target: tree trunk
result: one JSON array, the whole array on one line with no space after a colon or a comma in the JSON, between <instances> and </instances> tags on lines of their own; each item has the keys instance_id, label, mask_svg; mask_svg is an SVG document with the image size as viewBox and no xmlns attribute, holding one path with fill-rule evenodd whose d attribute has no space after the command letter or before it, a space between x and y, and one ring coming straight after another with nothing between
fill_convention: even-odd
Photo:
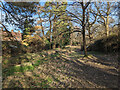
<instances>
[{"instance_id":1,"label":"tree trunk","mask_svg":"<svg viewBox=\"0 0 120 90\"><path fill-rule=\"evenodd\" d=\"M109 16L107 16L106 23L106 28L105 26L106 34L107 38L109 35Z\"/></svg>"},{"instance_id":2,"label":"tree trunk","mask_svg":"<svg viewBox=\"0 0 120 90\"><path fill-rule=\"evenodd\" d=\"M70 36L70 44L72 47L72 41L73 37L72 39L72 33Z\"/></svg>"},{"instance_id":3,"label":"tree trunk","mask_svg":"<svg viewBox=\"0 0 120 90\"><path fill-rule=\"evenodd\" d=\"M83 33L82 31L83 37L83 46L84 52L84 56L88 56L87 55L86 43L85 32L85 9L83 7L83 16L82 27Z\"/></svg>"},{"instance_id":4,"label":"tree trunk","mask_svg":"<svg viewBox=\"0 0 120 90\"><path fill-rule=\"evenodd\" d=\"M56 41L54 39L53 48L54 50L56 47Z\"/></svg>"},{"instance_id":5,"label":"tree trunk","mask_svg":"<svg viewBox=\"0 0 120 90\"><path fill-rule=\"evenodd\" d=\"M51 20L50 23L50 34L49 39L50 37L50 42L52 42L51 32L52 34L51 29Z\"/></svg>"},{"instance_id":6,"label":"tree trunk","mask_svg":"<svg viewBox=\"0 0 120 90\"><path fill-rule=\"evenodd\" d=\"M88 27L88 31L90 43L92 42L91 37L90 27Z\"/></svg>"},{"instance_id":7,"label":"tree trunk","mask_svg":"<svg viewBox=\"0 0 120 90\"><path fill-rule=\"evenodd\" d=\"M54 44L53 42L53 49L57 48L56 47L56 37L55 39L56 35L55 36L56 32L55 30L57 29L54 27L53 26L53 31L54 35L53 40Z\"/></svg>"},{"instance_id":8,"label":"tree trunk","mask_svg":"<svg viewBox=\"0 0 120 90\"><path fill-rule=\"evenodd\" d=\"M52 24L50 19L51 17L51 11L50 14L49 20L50 24L50 30L49 28L50 33L49 37L50 41L51 46L50 44L50 50L52 47L52 42L51 44L52 40L52 36L51 33L52 35L51 28Z\"/></svg>"},{"instance_id":9,"label":"tree trunk","mask_svg":"<svg viewBox=\"0 0 120 90\"><path fill-rule=\"evenodd\" d=\"M108 38L109 34L109 20L110 8L110 4L111 3L107 2L107 13L106 24L105 22L106 26L105 28L106 30L106 35Z\"/></svg>"},{"instance_id":10,"label":"tree trunk","mask_svg":"<svg viewBox=\"0 0 120 90\"><path fill-rule=\"evenodd\" d=\"M53 41L54 39L53 49L57 48L56 47L56 40L57 38L56 33L57 33L56 30L56 23L57 19L56 21L57 17L57 14L55 14L53 22L53 33L54 37ZM59 6L58 1L57 3L57 9ZM55 38L55 37L56 37L56 38Z\"/></svg>"},{"instance_id":11,"label":"tree trunk","mask_svg":"<svg viewBox=\"0 0 120 90\"><path fill-rule=\"evenodd\" d=\"M53 26L53 31L54 39L53 37L54 42L53 45L53 49L57 48L56 47L56 37L55 39L56 35L55 36L56 32L56 25L55 27L56 23L56 21L55 19Z\"/></svg>"},{"instance_id":12,"label":"tree trunk","mask_svg":"<svg viewBox=\"0 0 120 90\"><path fill-rule=\"evenodd\" d=\"M63 34L61 34L58 38L59 43L58 48L62 47L63 39L62 35L63 37Z\"/></svg>"}]
</instances>

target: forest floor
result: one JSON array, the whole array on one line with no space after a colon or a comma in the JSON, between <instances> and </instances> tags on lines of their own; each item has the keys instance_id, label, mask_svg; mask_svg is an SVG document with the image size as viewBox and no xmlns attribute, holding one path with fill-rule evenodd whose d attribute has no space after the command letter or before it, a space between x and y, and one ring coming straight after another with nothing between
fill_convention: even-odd
<instances>
[{"instance_id":1,"label":"forest floor","mask_svg":"<svg viewBox=\"0 0 120 90\"><path fill-rule=\"evenodd\" d=\"M79 50L79 47L72 46L68 46L64 49L61 49L51 50L35 53L29 53L22 55L16 56L18 57L13 57L8 60L8 59L3 58L3 88L11 88L15 87L28 88L54 88L118 88L118 65L117 58L116 54L109 54L109 55L93 52L88 52L88 57L84 57L83 53Z\"/></svg>"}]
</instances>

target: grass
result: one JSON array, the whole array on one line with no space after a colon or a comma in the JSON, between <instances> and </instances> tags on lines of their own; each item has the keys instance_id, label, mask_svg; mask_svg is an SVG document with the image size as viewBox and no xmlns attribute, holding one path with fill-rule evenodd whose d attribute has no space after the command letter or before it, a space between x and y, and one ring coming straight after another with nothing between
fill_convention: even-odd
<instances>
[{"instance_id":1,"label":"grass","mask_svg":"<svg viewBox=\"0 0 120 90\"><path fill-rule=\"evenodd\" d=\"M35 53L37 54L33 53L25 53L27 54L22 55L24 54L15 57L11 57L10 59L4 57L2 65L3 65L3 78L5 76L6 77L7 76L14 75L15 72L22 72L22 73L26 71L33 70L34 70L34 68L44 63L50 61L48 60L53 60L54 57L58 57L60 55L57 53L49 55L45 56L47 57L42 57L43 54L46 54L44 53ZM36 62L31 66L23 66L22 64L29 62L31 62L34 61Z\"/></svg>"},{"instance_id":2,"label":"grass","mask_svg":"<svg viewBox=\"0 0 120 90\"><path fill-rule=\"evenodd\" d=\"M20 79L24 79L27 81L21 81L22 84L26 83L25 84L25 85L31 88L37 88L35 87L44 88L49 88L56 87L56 86L58 83L61 88L63 84L59 84L60 82L65 82L65 86L66 84L67 86L66 81L68 81L73 82L72 80L74 76L74 75L78 75L81 71L81 75L80 78L85 75L82 73L84 69L82 69L83 68L88 66L84 64L82 65L78 65L82 68L80 72L77 64L76 66L77 60L78 62L81 58L82 59L86 61L86 60L91 59L96 60L94 57L98 55L91 55L94 54L100 54L101 56L101 53L93 52L88 52L88 57L84 57L83 53L81 52L76 51L74 52L68 52L64 50L62 51L63 50L59 51L57 52L59 53L52 52L54 53L48 53L47 51L40 53L42 52L34 53L28 53L24 55L19 55L21 56L13 57L11 60L13 61L9 61L9 59L6 59L5 58L4 65L12 64L14 60L14 66L7 67L7 68L3 66L3 77L6 78L6 76L13 76L13 79L17 79L18 77L20 81ZM16 64L16 62L21 62L20 64ZM79 77L75 77L76 79L78 78L79 80ZM16 73L16 72L20 72L21 73ZM86 70L85 73L88 71L85 69ZM16 77L14 78L14 76L18 76ZM77 82L76 80L75 84ZM12 77L7 77L10 78ZM22 74L22 78L21 76ZM85 58L82 58L83 57ZM28 66L25 66L26 65ZM94 72L94 69L93 70ZM26 72L27 71L29 72ZM6 81L7 83L7 80ZM68 83L70 82L67 82Z\"/></svg>"},{"instance_id":3,"label":"grass","mask_svg":"<svg viewBox=\"0 0 120 90\"><path fill-rule=\"evenodd\" d=\"M60 54L58 53L51 54L44 57L41 56L45 54L45 52L41 52L43 53L28 53L23 55L23 54L16 57L12 57L12 59L9 59L4 57L3 59L3 73L7 75L6 76L12 75L16 72L23 72L31 70L34 70L34 68L50 60L53 60L53 58L60 57ZM34 61L36 62L32 65L34 66L20 66L18 64L19 63L32 62L30 61ZM85 56L82 54L77 53L73 53L68 56L73 56L77 58ZM103 53L96 52L90 51L92 52L88 52L88 56L91 56L91 54L101 54ZM19 66L17 66L10 66L9 68L9 63L10 64L16 64ZM5 67L4 69L4 66L8 66L8 67ZM64 66L63 68L65 68Z\"/></svg>"},{"instance_id":4,"label":"grass","mask_svg":"<svg viewBox=\"0 0 120 90\"><path fill-rule=\"evenodd\" d=\"M39 65L44 63L46 61L42 60L37 60L35 64L32 66L39 66Z\"/></svg>"},{"instance_id":5,"label":"grass","mask_svg":"<svg viewBox=\"0 0 120 90\"><path fill-rule=\"evenodd\" d=\"M22 73L26 71L34 70L34 67L32 66L14 66L12 67L3 69L3 77L4 75L7 76L14 75L15 72L22 72Z\"/></svg>"},{"instance_id":6,"label":"grass","mask_svg":"<svg viewBox=\"0 0 120 90\"><path fill-rule=\"evenodd\" d=\"M42 81L36 84L41 88L51 88L51 86L49 85L52 81L52 79L48 78L47 80L42 79L39 81Z\"/></svg>"},{"instance_id":7,"label":"grass","mask_svg":"<svg viewBox=\"0 0 120 90\"><path fill-rule=\"evenodd\" d=\"M52 79L48 77L47 80L49 83L52 83Z\"/></svg>"},{"instance_id":8,"label":"grass","mask_svg":"<svg viewBox=\"0 0 120 90\"><path fill-rule=\"evenodd\" d=\"M36 60L35 64L28 66L27 65L25 66L18 65L9 67L10 68L3 68L3 73L7 76L12 75L16 72L26 72L24 71L34 70L35 66L40 66L38 65L42 64L48 60L41 59L40 60ZM3 63L5 64L6 61L7 64L8 60L7 60Z\"/></svg>"}]
</instances>

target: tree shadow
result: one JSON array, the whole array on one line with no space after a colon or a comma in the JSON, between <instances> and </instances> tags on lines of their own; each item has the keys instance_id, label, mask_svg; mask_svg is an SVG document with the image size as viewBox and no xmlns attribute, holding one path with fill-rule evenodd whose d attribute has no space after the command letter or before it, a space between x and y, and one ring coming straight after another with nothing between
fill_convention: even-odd
<instances>
[{"instance_id":1,"label":"tree shadow","mask_svg":"<svg viewBox=\"0 0 120 90\"><path fill-rule=\"evenodd\" d=\"M94 59L94 62L100 63L104 65L113 66L114 65L117 69L118 67L118 61L113 58L114 59L108 60L106 60L108 59L97 55L92 55L97 58L96 62Z\"/></svg>"},{"instance_id":2,"label":"tree shadow","mask_svg":"<svg viewBox=\"0 0 120 90\"><path fill-rule=\"evenodd\" d=\"M72 69L74 69L72 71L77 74L75 75L71 75L70 73L66 75L72 76L73 78L73 76L76 77L76 75L80 78L82 78L84 74L84 77L83 79L95 84L99 86L105 87L108 88L118 88L117 84L118 82L117 83L118 79L118 76L116 75L111 74L107 72L103 69L100 69L96 67L88 65L83 63L78 60L74 60L76 61L71 61L69 62L73 63ZM68 61L68 60L62 57L64 60ZM82 73L80 70L79 69L82 69ZM77 68L78 70L76 71ZM82 60L84 60L83 58Z\"/></svg>"},{"instance_id":3,"label":"tree shadow","mask_svg":"<svg viewBox=\"0 0 120 90\"><path fill-rule=\"evenodd\" d=\"M117 83L118 77L119 76L111 73L109 73L103 68L96 67L95 65L88 64L90 63L87 62L98 63L101 61L97 62L97 61L98 57L94 56L95 57L97 58L96 60L89 58L88 57L86 61L85 59L87 58L82 57L82 56L76 59L77 58L71 57L66 58L62 53L65 53L63 52L59 52L58 50L58 52L51 55L49 59L53 59L49 61L53 62L52 63L52 65L50 62L50 66L53 66L55 70L54 70L47 64L42 67L43 70L39 72L37 66L36 68L38 71L38 72L35 72L36 74L45 73L47 77L48 76L50 75L55 82L58 82L58 84L54 86L57 87L62 87L61 85L66 88L70 87L70 84L72 84L72 87L77 88L77 87L88 88L92 87L93 88L98 88L100 87L105 88L103 87L108 88L118 88L117 84L118 82ZM48 88L49 84L48 85L44 79L42 84L42 82L38 85L36 85L36 81L35 83L33 77L24 75L27 80L26 81L26 82L30 88L30 85L34 85L32 86L37 87L39 86L44 87L44 86ZM70 78L73 80L75 81L65 82L57 78L57 76L53 73L62 74L64 76L72 77ZM62 71L62 69L58 72L57 70L58 66L63 68L67 72ZM41 80L39 76L38 78L34 78L40 80ZM101 63L103 65L108 66L110 65L106 65L103 63ZM65 63L66 64L70 66L65 66L65 67L64 66ZM33 73L35 71L29 71ZM63 65L62 63L64 62L64 64ZM48 69L46 68L47 66L48 68ZM51 73L49 71L50 69ZM23 87L22 84L21 87ZM45 71L44 69L45 67ZM16 87L18 87L17 85ZM9 86L10 88L10 85Z\"/></svg>"}]
</instances>

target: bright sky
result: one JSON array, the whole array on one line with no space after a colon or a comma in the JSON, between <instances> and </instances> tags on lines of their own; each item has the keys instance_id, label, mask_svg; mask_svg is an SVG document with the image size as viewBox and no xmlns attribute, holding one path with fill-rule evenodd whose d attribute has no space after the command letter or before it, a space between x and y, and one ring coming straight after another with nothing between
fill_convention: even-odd
<instances>
[{"instance_id":1,"label":"bright sky","mask_svg":"<svg viewBox=\"0 0 120 90\"><path fill-rule=\"evenodd\" d=\"M5 16L4 12L2 12L0 11L0 20L5 18ZM15 30L17 28L11 25L8 25L8 30L11 31L12 29ZM115 23L118 22L118 18L115 17L117 16L113 16L114 20L115 18ZM78 27L78 24L74 23L73 23L75 27L77 25ZM68 7L67 10L70 10L72 8ZM68 3L69 4L72 2L69 2L71 0L68 0ZM42 2L44 3L41 3L43 6L45 2ZM1 17L1 13L4 15L2 16ZM49 24L45 24L48 26L49 26ZM36 19L36 16L35 17Z\"/></svg>"}]
</instances>

